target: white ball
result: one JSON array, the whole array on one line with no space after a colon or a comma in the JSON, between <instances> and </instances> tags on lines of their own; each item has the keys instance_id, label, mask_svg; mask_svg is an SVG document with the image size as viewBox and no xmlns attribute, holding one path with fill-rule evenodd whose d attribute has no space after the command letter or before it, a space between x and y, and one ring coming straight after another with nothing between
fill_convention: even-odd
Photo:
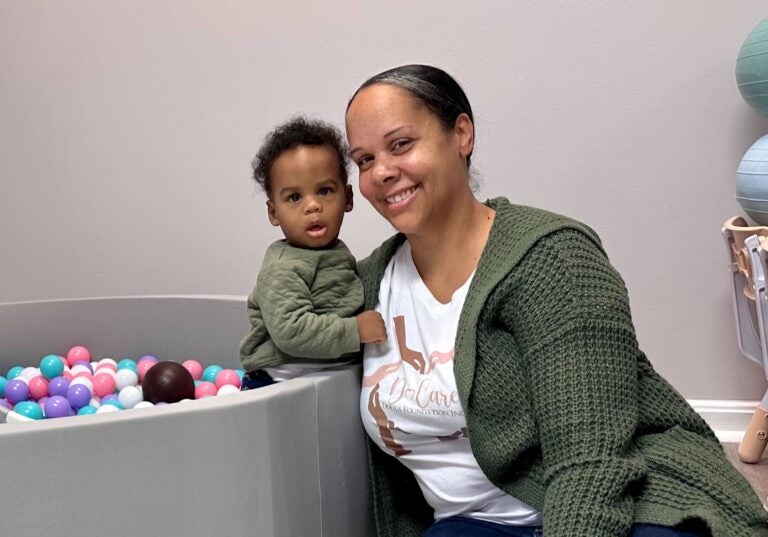
<instances>
[{"instance_id":1,"label":"white ball","mask_svg":"<svg viewBox=\"0 0 768 537\"><path fill-rule=\"evenodd\" d=\"M239 388L233 385L224 385L218 389L217 394L217 395L221 396L222 395L229 395L241 392Z\"/></svg>"},{"instance_id":2,"label":"white ball","mask_svg":"<svg viewBox=\"0 0 768 537\"><path fill-rule=\"evenodd\" d=\"M107 405L102 405L97 408L96 412L97 414L115 412L117 412L121 409L119 409L115 406L111 404L105 404Z\"/></svg>"},{"instance_id":3,"label":"white ball","mask_svg":"<svg viewBox=\"0 0 768 537\"><path fill-rule=\"evenodd\" d=\"M90 375L92 374L91 368L90 370L88 366L87 366L83 364L80 364L73 366L70 371L72 375L76 375L79 373L86 373Z\"/></svg>"},{"instance_id":4,"label":"white ball","mask_svg":"<svg viewBox=\"0 0 768 537\"><path fill-rule=\"evenodd\" d=\"M70 386L74 385L81 384L87 387L92 394L93 392L93 384L90 378L81 376L73 379L70 383Z\"/></svg>"},{"instance_id":5,"label":"white ball","mask_svg":"<svg viewBox=\"0 0 768 537\"><path fill-rule=\"evenodd\" d=\"M115 376L116 386L119 391L126 387L131 386L135 386L139 383L138 375L133 370L129 369L122 369L117 372Z\"/></svg>"},{"instance_id":6,"label":"white ball","mask_svg":"<svg viewBox=\"0 0 768 537\"><path fill-rule=\"evenodd\" d=\"M92 397L89 403L89 405L90 405L97 409L102 406L100 397L93 396L95 397Z\"/></svg>"},{"instance_id":7,"label":"white ball","mask_svg":"<svg viewBox=\"0 0 768 537\"><path fill-rule=\"evenodd\" d=\"M110 364L116 368L117 367L117 363L114 359L107 357L105 357L98 361L99 366L106 364Z\"/></svg>"},{"instance_id":8,"label":"white ball","mask_svg":"<svg viewBox=\"0 0 768 537\"><path fill-rule=\"evenodd\" d=\"M127 409L133 408L139 403L143 400L142 394L140 392L135 386L127 386L120 389L118 396L118 401Z\"/></svg>"},{"instance_id":9,"label":"white ball","mask_svg":"<svg viewBox=\"0 0 768 537\"><path fill-rule=\"evenodd\" d=\"M25 367L22 371L15 379L21 380L28 384L31 379L37 376L39 376L42 374L38 368L30 367Z\"/></svg>"},{"instance_id":10,"label":"white ball","mask_svg":"<svg viewBox=\"0 0 768 537\"><path fill-rule=\"evenodd\" d=\"M145 408L150 408L155 406L154 404L148 401L141 401L139 402L133 406L134 409Z\"/></svg>"}]
</instances>

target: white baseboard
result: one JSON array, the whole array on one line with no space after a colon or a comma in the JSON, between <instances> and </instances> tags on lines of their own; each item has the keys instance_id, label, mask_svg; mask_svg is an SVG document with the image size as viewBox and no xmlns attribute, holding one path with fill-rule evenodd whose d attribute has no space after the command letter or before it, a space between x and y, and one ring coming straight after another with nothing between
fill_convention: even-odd
<instances>
[{"instance_id":1,"label":"white baseboard","mask_svg":"<svg viewBox=\"0 0 768 537\"><path fill-rule=\"evenodd\" d=\"M691 399L687 401L705 420L714 431L721 442L734 443L740 442L759 401L725 400Z\"/></svg>"}]
</instances>

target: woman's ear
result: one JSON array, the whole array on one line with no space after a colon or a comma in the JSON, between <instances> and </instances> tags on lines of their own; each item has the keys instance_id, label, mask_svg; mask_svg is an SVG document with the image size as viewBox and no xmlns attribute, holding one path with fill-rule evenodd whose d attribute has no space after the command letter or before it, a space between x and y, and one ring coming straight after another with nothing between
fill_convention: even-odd
<instances>
[{"instance_id":1,"label":"woman's ear","mask_svg":"<svg viewBox=\"0 0 768 537\"><path fill-rule=\"evenodd\" d=\"M345 187L345 195L346 201L345 208L345 212L350 212L353 208L353 191L351 185L347 184Z\"/></svg>"},{"instance_id":2,"label":"woman's ear","mask_svg":"<svg viewBox=\"0 0 768 537\"><path fill-rule=\"evenodd\" d=\"M472 121L466 113L462 113L457 116L453 130L456 137L460 154L465 158L471 155L473 151L474 141L474 126Z\"/></svg>"}]
</instances>

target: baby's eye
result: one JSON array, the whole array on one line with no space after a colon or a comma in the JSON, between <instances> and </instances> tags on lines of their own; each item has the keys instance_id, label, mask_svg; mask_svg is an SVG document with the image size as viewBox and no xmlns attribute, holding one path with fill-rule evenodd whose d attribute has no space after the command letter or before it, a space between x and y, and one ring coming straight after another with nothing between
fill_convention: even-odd
<instances>
[{"instance_id":1,"label":"baby's eye","mask_svg":"<svg viewBox=\"0 0 768 537\"><path fill-rule=\"evenodd\" d=\"M329 187L322 187L324 188L320 188L318 192L320 196L326 196L332 193L332 189Z\"/></svg>"},{"instance_id":2,"label":"baby's eye","mask_svg":"<svg viewBox=\"0 0 768 537\"><path fill-rule=\"evenodd\" d=\"M295 203L296 202L300 201L301 197L298 193L292 193L287 197L287 201Z\"/></svg>"}]
</instances>

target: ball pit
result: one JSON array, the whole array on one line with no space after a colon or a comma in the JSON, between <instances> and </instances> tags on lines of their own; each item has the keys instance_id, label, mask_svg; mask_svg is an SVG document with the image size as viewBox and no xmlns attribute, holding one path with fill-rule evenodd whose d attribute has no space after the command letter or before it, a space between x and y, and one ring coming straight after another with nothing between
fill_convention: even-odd
<instances>
[{"instance_id":1,"label":"ball pit","mask_svg":"<svg viewBox=\"0 0 768 537\"><path fill-rule=\"evenodd\" d=\"M187 399L197 399L239 392L243 371L214 364L204 368L198 360L190 359L180 363L172 361L160 361L154 355L143 355L137 361L127 356L118 362L108 356L92 362L92 355L87 347L79 345L67 350L65 358L57 354L47 354L40 359L38 367L15 365L7 370L6 376L0 376L0 404L21 416L31 420L48 419L149 407L165 403L174 403Z\"/></svg>"},{"instance_id":2,"label":"ball pit","mask_svg":"<svg viewBox=\"0 0 768 537\"><path fill-rule=\"evenodd\" d=\"M215 397L135 411L107 405L100 415L0 424L0 451L10 462L4 479L13 490L4 496L3 526L27 535L110 535L129 527L133 533L171 537L207 537L214 534L325 537L337 535L371 536L364 437L357 414L358 370L330 372L311 379L298 379L228 397ZM204 367L215 362L225 368L237 369L237 344L248 327L244 298L210 297L131 297L68 300L0 305L0 376L17 364L34 365L47 353L62 355L76 343L90 348L94 372L102 357L135 358L151 353L163 360L184 361L197 358ZM96 412L96 397L92 408L82 408L77 413ZM169 501L175 498L172 509L158 509ZM150 405L142 400L134 409Z\"/></svg>"}]
</instances>

